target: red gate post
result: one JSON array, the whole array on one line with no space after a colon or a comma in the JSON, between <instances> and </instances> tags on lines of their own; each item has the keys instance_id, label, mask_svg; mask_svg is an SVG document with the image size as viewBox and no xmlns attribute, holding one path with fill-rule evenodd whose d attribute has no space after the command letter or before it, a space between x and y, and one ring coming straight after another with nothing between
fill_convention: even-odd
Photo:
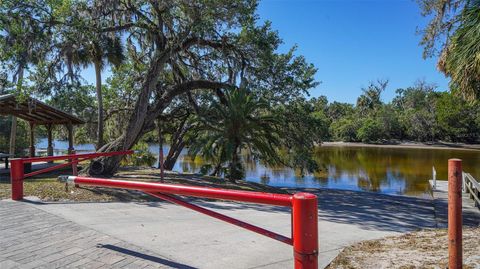
<instances>
[{"instance_id":1,"label":"red gate post","mask_svg":"<svg viewBox=\"0 0 480 269\"><path fill-rule=\"evenodd\" d=\"M72 160L70 160L72 163L72 175L77 176L78 176L78 160L75 156ZM74 149L72 152L72 155L75 155L76 153L76 152Z\"/></svg>"},{"instance_id":2,"label":"red gate post","mask_svg":"<svg viewBox=\"0 0 480 269\"><path fill-rule=\"evenodd\" d=\"M78 159L76 158L74 158L72 164L72 173L74 176L78 176ZM77 184L74 185L76 186L74 187L79 188L79 185Z\"/></svg>"},{"instance_id":3,"label":"red gate post","mask_svg":"<svg viewBox=\"0 0 480 269\"><path fill-rule=\"evenodd\" d=\"M448 162L448 228L449 250L449 269L458 269L462 268L462 195L461 191L462 183L462 161L459 159L449 159Z\"/></svg>"},{"instance_id":4,"label":"red gate post","mask_svg":"<svg viewBox=\"0 0 480 269\"><path fill-rule=\"evenodd\" d=\"M293 195L292 204L293 233L294 261L296 269L318 269L318 205L317 196L309 193L297 193Z\"/></svg>"},{"instance_id":5,"label":"red gate post","mask_svg":"<svg viewBox=\"0 0 480 269\"><path fill-rule=\"evenodd\" d=\"M75 156L74 158L70 160L68 160L72 162L72 175L77 176L78 176L78 160ZM72 150L71 153L71 155L76 155L76 151L74 150ZM80 186L77 184L75 184L75 187L77 188Z\"/></svg>"},{"instance_id":6,"label":"red gate post","mask_svg":"<svg viewBox=\"0 0 480 269\"><path fill-rule=\"evenodd\" d=\"M11 162L10 175L11 173L11 196L12 200L22 200L23 198L23 190L24 168L24 164L22 159L13 159L9 162Z\"/></svg>"}]
</instances>

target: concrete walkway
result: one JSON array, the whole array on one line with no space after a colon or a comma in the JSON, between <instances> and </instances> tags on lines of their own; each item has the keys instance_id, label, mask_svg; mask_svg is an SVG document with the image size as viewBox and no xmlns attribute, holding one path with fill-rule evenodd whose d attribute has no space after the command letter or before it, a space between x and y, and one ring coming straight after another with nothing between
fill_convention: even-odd
<instances>
[{"instance_id":1,"label":"concrete walkway","mask_svg":"<svg viewBox=\"0 0 480 269\"><path fill-rule=\"evenodd\" d=\"M292 247L270 239L166 202L122 203L43 203L32 200L28 202L0 202L3 227L12 227L11 230L0 230L1 241L6 247L0 253L0 259L22 264L27 259L53 261L48 257L57 253L56 261L65 265L70 259L74 262L84 254L94 262L101 262L103 255L114 255L126 263L133 260L146 266L181 268L293 268ZM432 199L426 199L384 195L362 192L310 189L304 191L315 192L319 197L319 234L320 250L319 259L321 268L325 267L346 246L359 241L378 238L424 228L436 227ZM286 235L290 235L290 212L284 208L250 204L193 200L197 204ZM38 223L43 227L51 227L49 233L38 237L28 236L31 246L27 248L14 248L19 243L17 238L35 232ZM30 253L46 240L57 243L48 245L35 253L37 258L32 258ZM122 268L123 262L105 263L97 266L116 268ZM78 255L59 252L72 247L82 248ZM89 235L90 240L82 240L77 231L83 231ZM25 216L32 215L27 220L15 217L18 213ZM55 239L47 239L56 235ZM65 237L58 236L66 233Z\"/></svg>"}]
</instances>

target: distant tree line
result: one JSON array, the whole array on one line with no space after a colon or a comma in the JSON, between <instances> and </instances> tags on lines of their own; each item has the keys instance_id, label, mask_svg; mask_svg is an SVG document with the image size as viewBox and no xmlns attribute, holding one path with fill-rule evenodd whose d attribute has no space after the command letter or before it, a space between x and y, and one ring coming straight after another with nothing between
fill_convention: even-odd
<instances>
[{"instance_id":1,"label":"distant tree line","mask_svg":"<svg viewBox=\"0 0 480 269\"><path fill-rule=\"evenodd\" d=\"M387 82L380 81L369 85L358 98L355 105L336 102L327 104L325 97L309 100L324 114L328 127L328 135L324 140L373 143L392 143L403 141L433 142L440 141L474 143L479 142L480 120L480 107L478 102L469 102L448 92L436 92L434 86L421 82L409 87L396 90L396 95L391 102L381 102L381 94L387 86Z\"/></svg>"}]
</instances>

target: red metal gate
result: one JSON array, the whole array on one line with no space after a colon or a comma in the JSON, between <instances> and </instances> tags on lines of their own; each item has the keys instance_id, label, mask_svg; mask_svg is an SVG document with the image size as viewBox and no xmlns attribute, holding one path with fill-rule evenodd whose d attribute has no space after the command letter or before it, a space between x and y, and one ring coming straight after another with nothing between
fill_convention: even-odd
<instances>
[{"instance_id":1,"label":"red metal gate","mask_svg":"<svg viewBox=\"0 0 480 269\"><path fill-rule=\"evenodd\" d=\"M315 195L308 193L297 193L292 195L221 189L181 185L118 180L73 176L63 176L58 179L77 185L83 185L138 190L159 198L185 207L271 238L286 244L293 246L294 262L296 269L304 268L311 269L318 267L318 201ZM291 238L210 210L190 203L181 199L175 195L217 199L287 207L291 207L292 221L291 226L292 233ZM76 173L76 166L79 162L97 157L131 154L133 151L81 154L46 157L37 157L11 160L11 170L12 200L23 200L23 179L27 177L72 165L72 170ZM24 163L29 163L55 160L69 160L65 163L25 174L24 169Z\"/></svg>"},{"instance_id":2,"label":"red metal gate","mask_svg":"<svg viewBox=\"0 0 480 269\"><path fill-rule=\"evenodd\" d=\"M274 239L293 246L295 268L300 269L300 268L309 269L318 268L318 205L317 197L309 193L297 193L292 195L231 190L181 185L107 179L73 176L64 176L59 179L71 184L137 190L159 198L188 208ZM290 207L292 216L292 233L291 238L210 210L193 204L181 199L175 195L207 198L245 202L278 206Z\"/></svg>"}]
</instances>

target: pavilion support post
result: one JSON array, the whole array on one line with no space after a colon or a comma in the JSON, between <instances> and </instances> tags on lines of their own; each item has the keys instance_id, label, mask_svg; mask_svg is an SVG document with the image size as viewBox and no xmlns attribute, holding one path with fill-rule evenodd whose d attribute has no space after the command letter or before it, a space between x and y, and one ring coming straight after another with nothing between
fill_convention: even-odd
<instances>
[{"instance_id":1,"label":"pavilion support post","mask_svg":"<svg viewBox=\"0 0 480 269\"><path fill-rule=\"evenodd\" d=\"M68 150L68 154L72 154L74 151L73 142L73 127L72 123L68 123L67 125L68 133L68 141L69 145Z\"/></svg>"},{"instance_id":2,"label":"pavilion support post","mask_svg":"<svg viewBox=\"0 0 480 269\"><path fill-rule=\"evenodd\" d=\"M48 147L47 145L47 156L53 156L53 135L52 137L53 126L52 124L48 124L47 127Z\"/></svg>"},{"instance_id":3,"label":"pavilion support post","mask_svg":"<svg viewBox=\"0 0 480 269\"><path fill-rule=\"evenodd\" d=\"M29 122L30 130L30 140L29 155L30 157L34 157L35 155L35 137L34 130L35 126L34 122Z\"/></svg>"},{"instance_id":4,"label":"pavilion support post","mask_svg":"<svg viewBox=\"0 0 480 269\"><path fill-rule=\"evenodd\" d=\"M47 138L48 142L47 149L47 156L53 156L53 135L52 137L53 125L51 124L49 124L45 127L47 127ZM53 161L49 161L49 163L53 163Z\"/></svg>"}]
</instances>

